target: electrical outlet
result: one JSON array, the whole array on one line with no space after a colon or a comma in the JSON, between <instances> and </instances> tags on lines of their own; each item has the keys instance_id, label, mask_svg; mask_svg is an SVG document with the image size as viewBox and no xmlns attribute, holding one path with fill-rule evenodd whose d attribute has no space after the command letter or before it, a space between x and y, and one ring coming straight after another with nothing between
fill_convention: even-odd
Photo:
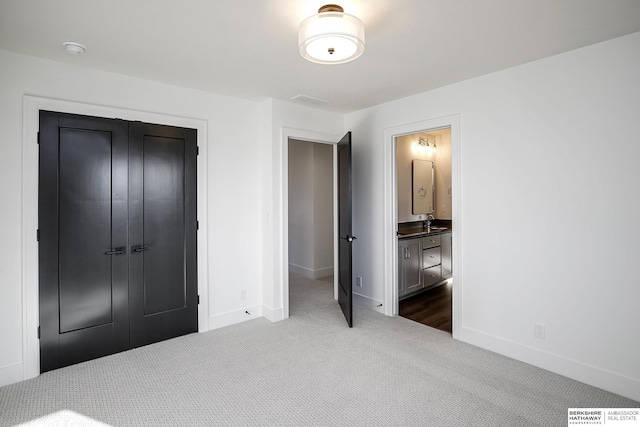
<instances>
[{"instance_id":1,"label":"electrical outlet","mask_svg":"<svg viewBox=\"0 0 640 427\"><path fill-rule=\"evenodd\" d=\"M534 326L534 337L545 340L545 325L540 323L536 323Z\"/></svg>"},{"instance_id":2,"label":"electrical outlet","mask_svg":"<svg viewBox=\"0 0 640 427\"><path fill-rule=\"evenodd\" d=\"M247 293L246 289L242 289L240 293L240 299L242 300L246 300L247 294Z\"/></svg>"},{"instance_id":3,"label":"electrical outlet","mask_svg":"<svg viewBox=\"0 0 640 427\"><path fill-rule=\"evenodd\" d=\"M356 286L358 287L362 287L363 285L363 281L361 276L357 276L356 279Z\"/></svg>"}]
</instances>

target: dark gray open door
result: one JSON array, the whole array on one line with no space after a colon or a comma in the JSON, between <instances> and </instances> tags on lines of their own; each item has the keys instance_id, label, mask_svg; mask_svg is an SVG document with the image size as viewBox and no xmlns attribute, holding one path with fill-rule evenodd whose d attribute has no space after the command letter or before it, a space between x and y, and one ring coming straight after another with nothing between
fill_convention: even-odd
<instances>
[{"instance_id":1,"label":"dark gray open door","mask_svg":"<svg viewBox=\"0 0 640 427\"><path fill-rule=\"evenodd\" d=\"M338 259L339 263L338 268L338 300L349 327L353 327L352 302L353 298L352 287L352 242L357 238L352 233L352 205L351 201L352 195L351 172L351 132L348 132L341 140L338 144L337 148L338 152L338 230L339 234Z\"/></svg>"}]
</instances>

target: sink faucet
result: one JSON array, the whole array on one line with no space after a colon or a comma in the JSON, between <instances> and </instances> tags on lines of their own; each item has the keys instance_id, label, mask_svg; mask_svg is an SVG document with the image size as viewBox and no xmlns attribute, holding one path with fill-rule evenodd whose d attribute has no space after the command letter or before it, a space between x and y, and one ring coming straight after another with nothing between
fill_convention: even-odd
<instances>
[{"instance_id":1,"label":"sink faucet","mask_svg":"<svg viewBox=\"0 0 640 427\"><path fill-rule=\"evenodd\" d=\"M430 232L431 225L431 221L436 219L434 217L432 214L428 214L427 217L426 224L427 232ZM424 229L424 225L425 226L423 222L423 227Z\"/></svg>"}]
</instances>

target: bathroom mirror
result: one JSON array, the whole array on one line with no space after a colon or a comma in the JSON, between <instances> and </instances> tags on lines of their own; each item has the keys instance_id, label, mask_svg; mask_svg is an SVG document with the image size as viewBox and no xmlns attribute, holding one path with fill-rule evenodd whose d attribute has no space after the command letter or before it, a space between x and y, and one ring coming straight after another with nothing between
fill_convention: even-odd
<instances>
[{"instance_id":1,"label":"bathroom mirror","mask_svg":"<svg viewBox=\"0 0 640 427\"><path fill-rule=\"evenodd\" d=\"M412 212L414 215L421 214L430 214L434 212L434 162L427 160L414 159L412 162Z\"/></svg>"}]
</instances>

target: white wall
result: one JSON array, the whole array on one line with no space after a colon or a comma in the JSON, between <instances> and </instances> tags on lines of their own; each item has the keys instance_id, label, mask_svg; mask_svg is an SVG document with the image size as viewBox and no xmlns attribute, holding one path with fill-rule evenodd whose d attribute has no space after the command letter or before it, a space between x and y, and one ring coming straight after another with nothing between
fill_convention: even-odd
<instances>
[{"instance_id":1,"label":"white wall","mask_svg":"<svg viewBox=\"0 0 640 427\"><path fill-rule=\"evenodd\" d=\"M208 175L208 233L205 237L208 248L208 302L209 323L204 330L246 319L245 309L260 316L262 299L261 274L261 251L246 256L247 247L260 247L261 223L258 218L261 211L260 184L260 139L255 137L260 133L260 104L122 76L0 51L2 74L0 78L0 177L0 199L3 207L0 211L0 238L5 249L0 260L0 381L2 385L22 379L24 370L23 327L26 322L23 308L21 224L24 217L35 214L22 211L21 182L22 177L23 95L28 95L117 108L133 112L149 112L172 116L200 119L206 122L208 139L203 148L207 155ZM254 188L252 204L247 198L247 188ZM241 300L241 290L246 290L246 299Z\"/></svg>"},{"instance_id":2,"label":"white wall","mask_svg":"<svg viewBox=\"0 0 640 427\"><path fill-rule=\"evenodd\" d=\"M314 278L318 278L333 274L334 256L333 245L334 247L334 236L333 231L334 223L333 213L334 209L333 196L333 150L332 146L325 144L313 143L313 150L314 161L313 168L314 198L314 221L313 225L314 231Z\"/></svg>"},{"instance_id":3,"label":"white wall","mask_svg":"<svg viewBox=\"0 0 640 427\"><path fill-rule=\"evenodd\" d=\"M288 201L289 251L289 265L302 275L306 273L311 277L314 264L314 255L313 244L314 240L313 217L314 208L313 175L313 143L301 141L290 140L288 145L289 153L288 159L289 183Z\"/></svg>"},{"instance_id":4,"label":"white wall","mask_svg":"<svg viewBox=\"0 0 640 427\"><path fill-rule=\"evenodd\" d=\"M333 274L333 151L331 145L294 140L290 140L288 146L289 150L288 163L289 179L288 203L289 249L289 264L291 269L297 273L313 279Z\"/></svg>"},{"instance_id":5,"label":"white wall","mask_svg":"<svg viewBox=\"0 0 640 427\"><path fill-rule=\"evenodd\" d=\"M382 303L385 286L383 271L384 258L383 235L385 146L384 129L454 114L460 114L460 224L453 224L460 237L461 274L456 280L462 303L461 339L640 401L640 342L638 337L640 289L640 194L638 190L640 149L640 32L620 38L346 115L346 128L353 131L354 233L359 238L354 248L354 274L365 278L361 294ZM535 322L546 324L546 340L533 337Z\"/></svg>"}]
</instances>

